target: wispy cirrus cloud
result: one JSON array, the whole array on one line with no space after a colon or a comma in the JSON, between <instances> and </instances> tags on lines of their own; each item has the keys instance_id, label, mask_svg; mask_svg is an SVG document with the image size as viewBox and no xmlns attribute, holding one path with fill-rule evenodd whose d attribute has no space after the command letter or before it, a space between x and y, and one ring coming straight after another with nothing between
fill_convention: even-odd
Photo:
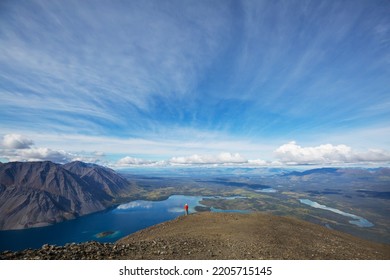
<instances>
[{"instance_id":1,"label":"wispy cirrus cloud","mask_svg":"<svg viewBox=\"0 0 390 280\"><path fill-rule=\"evenodd\" d=\"M390 143L383 139L390 139L389 128L389 50L386 38L390 36L389 3L382 3L381 7L368 1L347 2L311 1L272 2L268 1L154 1L96 2L88 1L29 1L16 4L12 1L2 3L0 22L0 119L2 134L36 135L37 147L46 147L54 151L68 150L76 154L83 150L83 155L99 150L116 159L130 157L122 164L136 163L144 157L153 161L176 158L185 161L192 155L206 161L206 155L218 155L227 151L258 163L273 161L272 150L292 139L309 146L321 145L319 135L325 135L326 143L342 143L350 147L387 149ZM353 137L375 128L382 129L382 136ZM50 136L51 142L39 135Z\"/></svg>"},{"instance_id":2,"label":"wispy cirrus cloud","mask_svg":"<svg viewBox=\"0 0 390 280\"><path fill-rule=\"evenodd\" d=\"M148 125L148 116L152 120L158 117L148 115L155 105L154 97L162 98L167 102L192 92L195 83L220 46L220 39L228 28L227 19L218 15L227 14L226 8L216 3L214 7L204 7L195 2L189 5L183 3L181 15L168 11L178 9L168 2L157 5L145 2L130 2L123 6L118 3L111 5L97 5L94 13L90 13L90 2L71 2L65 6L51 2L29 3L29 7L8 6L18 17L4 18L2 25L5 31L0 48L0 60L8 71L0 74L1 79L8 89L3 89L3 106L18 108L25 120L30 116L48 122L44 117L48 111L53 116L65 115L71 120L66 123L69 127L72 120L86 119L101 125L102 130L115 126L123 128L129 126ZM78 130L83 129L76 124Z\"/></svg>"}]
</instances>

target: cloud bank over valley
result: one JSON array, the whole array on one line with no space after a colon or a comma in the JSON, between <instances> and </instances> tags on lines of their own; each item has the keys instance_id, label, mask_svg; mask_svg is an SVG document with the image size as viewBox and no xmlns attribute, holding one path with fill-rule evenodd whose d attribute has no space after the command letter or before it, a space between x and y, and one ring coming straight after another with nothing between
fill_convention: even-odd
<instances>
[{"instance_id":1,"label":"cloud bank over valley","mask_svg":"<svg viewBox=\"0 0 390 280\"><path fill-rule=\"evenodd\" d=\"M117 168L132 167L141 166L145 167L184 166L241 166L256 167L279 166L306 165L346 165L350 164L383 165L387 166L390 162L390 152L383 150L376 150L372 149L364 151L356 151L345 145L338 145L326 144L313 147L302 147L293 141L274 148L272 159L252 158L243 156L239 153L222 152L218 154L196 154L173 157L161 160L154 160L130 156L126 156L117 160L110 159L104 152L69 152L62 150L55 150L45 147L36 147L33 140L21 135L11 134L6 134L0 143L0 157L8 161L44 161L48 160L58 163L65 163L77 160L101 164Z\"/></svg>"}]
</instances>

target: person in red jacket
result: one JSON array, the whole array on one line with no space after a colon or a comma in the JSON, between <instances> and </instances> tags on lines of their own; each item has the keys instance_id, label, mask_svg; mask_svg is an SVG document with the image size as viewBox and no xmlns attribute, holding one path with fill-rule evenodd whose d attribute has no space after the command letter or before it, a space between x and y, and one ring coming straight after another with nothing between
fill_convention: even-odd
<instances>
[{"instance_id":1,"label":"person in red jacket","mask_svg":"<svg viewBox=\"0 0 390 280\"><path fill-rule=\"evenodd\" d=\"M184 208L186 213L187 216L188 214L188 207L189 209L188 204L185 204Z\"/></svg>"}]
</instances>

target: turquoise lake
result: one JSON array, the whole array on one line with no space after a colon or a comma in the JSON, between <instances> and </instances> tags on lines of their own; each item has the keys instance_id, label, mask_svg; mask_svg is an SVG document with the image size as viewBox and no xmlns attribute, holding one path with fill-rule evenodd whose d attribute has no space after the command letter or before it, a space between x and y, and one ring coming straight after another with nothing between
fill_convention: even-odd
<instances>
[{"instance_id":1,"label":"turquoise lake","mask_svg":"<svg viewBox=\"0 0 390 280\"><path fill-rule=\"evenodd\" d=\"M79 243L94 240L101 242L113 242L125 236L150 226L166 221L171 220L181 215L185 215L184 206L187 202L189 206L189 213L195 213L195 207L202 205L198 202L207 197L195 196L174 195L163 201L133 201L105 211L96 213L60 223L51 226L45 227L22 230L0 231L0 251L9 250L21 250L29 248L39 248L44 244L62 245L74 242ZM220 212L224 210L212 208L211 211ZM225 212L243 212L241 211L229 210ZM235 199L233 197L224 199Z\"/></svg>"},{"instance_id":2,"label":"turquoise lake","mask_svg":"<svg viewBox=\"0 0 390 280\"><path fill-rule=\"evenodd\" d=\"M373 224L364 218L353 214L344 212L338 209L332 208L307 199L299 199L300 202L307 205L311 206L311 207L325 210L333 212L337 214L351 218L353 219L348 222L355 225L359 227L371 227L375 225Z\"/></svg>"}]
</instances>

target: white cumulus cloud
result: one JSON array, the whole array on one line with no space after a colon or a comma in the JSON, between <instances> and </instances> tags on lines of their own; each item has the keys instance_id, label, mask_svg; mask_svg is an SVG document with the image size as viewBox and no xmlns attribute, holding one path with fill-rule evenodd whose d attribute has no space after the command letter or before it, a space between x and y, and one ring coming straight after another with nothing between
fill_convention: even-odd
<instances>
[{"instance_id":1,"label":"white cumulus cloud","mask_svg":"<svg viewBox=\"0 0 390 280\"><path fill-rule=\"evenodd\" d=\"M118 161L116 165L120 167L128 166L145 165L151 165L157 162L143 159L141 159L128 156L127 156L119 160Z\"/></svg>"},{"instance_id":2,"label":"white cumulus cloud","mask_svg":"<svg viewBox=\"0 0 390 280\"><path fill-rule=\"evenodd\" d=\"M19 149L7 150L3 150L1 155L9 160L7 161L46 161L46 160L55 162L60 163L65 163L73 160L75 156L65 151L61 150L58 151L47 148L40 147L38 148Z\"/></svg>"},{"instance_id":3,"label":"white cumulus cloud","mask_svg":"<svg viewBox=\"0 0 390 280\"><path fill-rule=\"evenodd\" d=\"M246 163L249 161L246 159L238 153L231 153L225 152L217 155L199 155L195 154L190 156L184 157L174 157L169 160L170 165L171 164L241 164Z\"/></svg>"},{"instance_id":4,"label":"white cumulus cloud","mask_svg":"<svg viewBox=\"0 0 390 280\"><path fill-rule=\"evenodd\" d=\"M100 163L103 156L104 158L104 154L98 152L90 154L80 153L82 154L77 154L71 153L61 149L53 149L45 147L38 147L34 146L34 141L25 136L18 134L5 134L0 144L0 158L3 158L10 162L17 161L50 161L58 163L66 163L71 161L78 160L89 162Z\"/></svg>"},{"instance_id":5,"label":"white cumulus cloud","mask_svg":"<svg viewBox=\"0 0 390 280\"><path fill-rule=\"evenodd\" d=\"M34 144L32 140L25 137L21 135L17 134L7 134L3 136L2 145L4 147L10 149L25 149L30 148L30 146Z\"/></svg>"},{"instance_id":6,"label":"white cumulus cloud","mask_svg":"<svg viewBox=\"0 0 390 280\"><path fill-rule=\"evenodd\" d=\"M282 162L288 164L323 164L346 163L376 162L381 162L390 161L390 154L388 151L378 150L369 150L364 152L354 151L351 147L344 145L338 145L326 144L313 147L301 147L294 141L292 141L279 147L275 152L276 157Z\"/></svg>"}]
</instances>

